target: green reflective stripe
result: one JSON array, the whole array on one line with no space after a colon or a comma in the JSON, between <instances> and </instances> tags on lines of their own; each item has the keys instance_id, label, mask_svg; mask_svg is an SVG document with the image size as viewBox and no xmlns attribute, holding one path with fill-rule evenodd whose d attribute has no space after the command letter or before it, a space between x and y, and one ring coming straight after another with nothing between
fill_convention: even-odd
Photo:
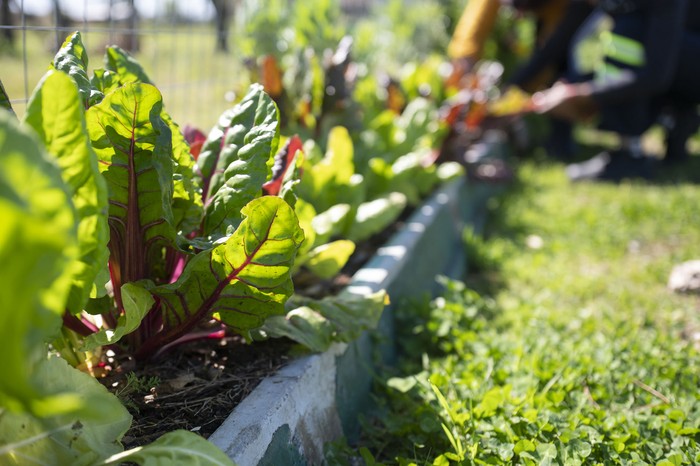
<instances>
[{"instance_id":1,"label":"green reflective stripe","mask_svg":"<svg viewBox=\"0 0 700 466\"><path fill-rule=\"evenodd\" d=\"M601 36L605 55L609 58L614 60L620 63L632 66L642 66L645 62L645 52L642 43L624 36L614 34L608 31L604 31Z\"/></svg>"},{"instance_id":2,"label":"green reflective stripe","mask_svg":"<svg viewBox=\"0 0 700 466\"><path fill-rule=\"evenodd\" d=\"M597 68L595 74L595 81L602 82L609 81L620 76L623 70L619 67L615 65L608 63L602 63Z\"/></svg>"}]
</instances>

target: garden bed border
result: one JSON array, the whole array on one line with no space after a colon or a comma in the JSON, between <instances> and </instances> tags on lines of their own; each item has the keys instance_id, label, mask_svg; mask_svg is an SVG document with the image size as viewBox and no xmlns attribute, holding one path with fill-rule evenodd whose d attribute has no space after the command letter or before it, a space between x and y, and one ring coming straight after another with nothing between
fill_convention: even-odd
<instances>
[{"instance_id":1,"label":"garden bed border","mask_svg":"<svg viewBox=\"0 0 700 466\"><path fill-rule=\"evenodd\" d=\"M324 353L305 356L292 361L273 375L264 379L253 392L240 403L208 439L222 450L239 466L322 464L324 444L344 436L353 439L359 434L358 415L370 408L372 379L379 365L393 363L396 357L393 322L393 310L409 299L428 294L433 295L438 291L437 274L461 279L468 265L463 238L465 225L480 231L486 214L488 201L505 184L479 181L464 176L443 186L415 210L403 226L353 277L350 284L340 293L364 295L383 289L389 293L392 302L384 309L377 331L365 333L358 339L348 344L337 343ZM502 138L497 138L481 149L480 161L495 158L502 159L507 151Z\"/></svg>"}]
</instances>

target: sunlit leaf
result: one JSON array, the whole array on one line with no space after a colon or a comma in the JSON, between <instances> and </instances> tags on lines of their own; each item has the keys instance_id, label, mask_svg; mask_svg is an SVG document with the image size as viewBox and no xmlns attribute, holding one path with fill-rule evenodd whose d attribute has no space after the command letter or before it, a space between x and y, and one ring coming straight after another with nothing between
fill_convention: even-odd
<instances>
[{"instance_id":1,"label":"sunlit leaf","mask_svg":"<svg viewBox=\"0 0 700 466\"><path fill-rule=\"evenodd\" d=\"M238 225L242 219L240 212L244 205L261 195L263 185L270 177L273 160L279 141L278 110L273 100L265 93L261 85L253 85L240 103L222 114L216 127L212 130L203 146L197 161L197 171L202 175L202 186L205 199L205 219L203 223L203 234L208 235L224 236Z\"/></svg>"},{"instance_id":2,"label":"sunlit leaf","mask_svg":"<svg viewBox=\"0 0 700 466\"><path fill-rule=\"evenodd\" d=\"M284 304L292 293L291 269L297 250L303 239L303 233L290 206L281 199L273 196L264 196L249 203L242 211L245 219L226 242L199 254L190 260L179 279L175 283L155 287L147 285L160 302L165 327L161 336L146 343L141 351L148 354L180 336L204 318L213 316L243 335L247 335L250 329L259 327L267 316L284 312Z\"/></svg>"},{"instance_id":3,"label":"sunlit leaf","mask_svg":"<svg viewBox=\"0 0 700 466\"><path fill-rule=\"evenodd\" d=\"M46 358L46 343L58 335L61 323L60 316L64 311L71 283L71 275L64 272L78 256L76 222L69 194L58 168L50 162L35 136L19 128L15 118L7 112L0 112L0 193L0 263L4 264L0 269L0 344L4 360L0 367L0 404L7 409L18 411L28 410L36 412L38 400L53 393L51 389L36 383L34 369L39 362Z\"/></svg>"},{"instance_id":4,"label":"sunlit leaf","mask_svg":"<svg viewBox=\"0 0 700 466\"><path fill-rule=\"evenodd\" d=\"M99 102L103 97L103 93L93 87L88 76L88 56L82 41L82 37L80 32L75 32L68 36L55 56L53 63L54 68L67 74L74 80L78 87L80 95L80 101L85 109Z\"/></svg>"},{"instance_id":5,"label":"sunlit leaf","mask_svg":"<svg viewBox=\"0 0 700 466\"><path fill-rule=\"evenodd\" d=\"M97 157L91 146L86 127L85 112L81 103L75 82L63 72L49 71L37 87L28 104L24 122L33 128L51 156L55 158L62 172L63 179L69 188L71 196L77 214L80 258L70 266L73 276L73 282L67 306L68 310L74 314L83 310L97 275L106 266L109 254L107 247L109 236L107 220L107 186L98 169Z\"/></svg>"},{"instance_id":6,"label":"sunlit leaf","mask_svg":"<svg viewBox=\"0 0 700 466\"><path fill-rule=\"evenodd\" d=\"M97 464L106 466L127 463L135 463L141 466L168 466L178 464L185 464L193 466L234 466L233 462L220 450L211 443L197 434L183 430L177 430L165 434L146 446L135 448L112 456Z\"/></svg>"},{"instance_id":7,"label":"sunlit leaf","mask_svg":"<svg viewBox=\"0 0 700 466\"><path fill-rule=\"evenodd\" d=\"M48 415L51 410L46 409L41 417L3 412L0 424L0 464L17 466L54 464L59 465L94 465L101 459L123 450L119 442L131 423L131 417L119 400L91 376L71 367L62 358L52 357L36 366L35 381L50 388L57 394L54 404L60 404L64 414ZM42 408L51 408L48 404Z\"/></svg>"}]
</instances>

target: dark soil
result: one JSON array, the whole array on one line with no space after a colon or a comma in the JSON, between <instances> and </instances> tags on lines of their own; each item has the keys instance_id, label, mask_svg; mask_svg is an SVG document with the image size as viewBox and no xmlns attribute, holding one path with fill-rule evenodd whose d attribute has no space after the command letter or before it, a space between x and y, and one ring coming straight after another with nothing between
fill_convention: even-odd
<instances>
[{"instance_id":1,"label":"dark soil","mask_svg":"<svg viewBox=\"0 0 700 466\"><path fill-rule=\"evenodd\" d=\"M119 397L133 416L133 424L122 441L126 449L152 442L165 433L178 429L184 429L198 433L206 438L213 433L226 418L233 408L253 390L263 378L279 369L289 361L287 354L292 342L283 339L246 344L241 337L232 336L217 340L203 340L187 343L175 348L159 360L148 363L134 370L128 370L128 362L101 381Z\"/></svg>"}]
</instances>

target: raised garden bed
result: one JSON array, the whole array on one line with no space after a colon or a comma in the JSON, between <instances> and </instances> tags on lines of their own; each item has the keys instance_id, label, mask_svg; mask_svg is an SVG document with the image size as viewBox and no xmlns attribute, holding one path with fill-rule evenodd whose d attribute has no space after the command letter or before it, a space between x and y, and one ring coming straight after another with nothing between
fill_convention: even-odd
<instances>
[{"instance_id":1,"label":"raised garden bed","mask_svg":"<svg viewBox=\"0 0 700 466\"><path fill-rule=\"evenodd\" d=\"M10 113L0 114L9 145L5 152L15 168L5 182L18 226L41 225L52 237L17 232L18 244L5 244L6 263L29 263L21 270L33 285L17 292L17 319L4 330L14 358L6 368L2 395L8 397L13 412L4 418L3 455L37 456L36 462L78 463L80 458L104 458L105 464L138 463L162 454L164 445L188 446L173 451L184 458L203 454L227 464L225 454L205 440L227 411L245 397L261 376L285 364L285 352L273 347L269 364L261 369L257 356L235 350L242 339L228 336L228 330L252 340L284 335L321 353L334 341L344 341L318 357L298 360L280 371L282 379L311 379L326 397L303 402L308 389L296 394L278 386L275 397L290 400L298 420L271 420L255 407L256 425L243 427L261 444L253 449L268 456L285 450L274 445L296 445L297 457L320 458L322 441L356 431L356 416L368 399L375 351L381 352L383 362L393 361L392 306L384 314L376 334L360 334L375 327L390 294L395 309L404 298L433 291L435 274L459 275L465 266L461 238L463 223L481 211L479 185L448 183L407 218L406 206L415 206L440 183L461 173L455 165L436 168L432 150L412 152L410 147L430 148L441 135L433 104L423 97L400 114L386 109L384 122L359 141L364 150L384 134L385 156L356 160L353 140L347 127L335 126L327 133L325 152L311 140L307 151L299 137L290 136L280 148L280 111L272 98L256 83L239 103L224 114L196 152L163 108L162 97L139 64L117 47L108 48L108 67L90 78L79 32L67 38L52 67L33 94L25 118L18 123ZM242 381L233 367L247 364L255 375ZM28 192L23 170L44 183ZM308 274L320 278L324 284L311 294ZM65 115L57 115L52 104L66 101ZM172 350L169 360L148 371L153 363ZM44 292L53 298L42 304L32 297ZM137 393L143 398L132 407L129 393ZM374 242L368 254L362 243L370 237ZM396 231L401 230L386 243L376 240ZM165 404L176 410L176 416L164 415ZM419 135L419 140L403 140L403 134ZM212 347L196 340L216 339ZM329 361L316 370L314 360ZM47 271L41 277L31 267ZM260 422L269 424L263 436Z\"/></svg>"},{"instance_id":2,"label":"raised garden bed","mask_svg":"<svg viewBox=\"0 0 700 466\"><path fill-rule=\"evenodd\" d=\"M441 188L415 210L405 223L354 276L341 293L365 295L381 289L388 290L392 303L385 308L377 331L365 334L349 344L336 343L326 352L295 359L272 376L265 378L255 390L238 405L220 427L208 439L224 451L237 465L321 464L324 444L344 435L351 438L359 433L358 414L369 408L373 366L377 364L391 364L395 356L393 334L393 310L410 298L437 291L436 275L459 277L464 273L468 263L462 238L465 225L470 224L479 229L485 215L487 200L504 184L464 177ZM480 160L503 157L505 145L502 138L493 138L481 148Z\"/></svg>"}]
</instances>

